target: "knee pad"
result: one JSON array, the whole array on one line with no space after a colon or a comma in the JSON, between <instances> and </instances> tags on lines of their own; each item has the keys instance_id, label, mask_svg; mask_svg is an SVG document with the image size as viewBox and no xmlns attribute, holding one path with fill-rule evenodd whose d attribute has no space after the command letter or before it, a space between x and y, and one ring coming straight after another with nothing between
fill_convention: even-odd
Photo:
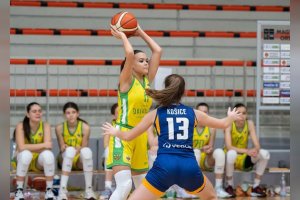
<instances>
[{"instance_id":1,"label":"knee pad","mask_svg":"<svg viewBox=\"0 0 300 200\"><path fill-rule=\"evenodd\" d=\"M138 174L140 175L136 175L132 176L132 178L135 188L139 188L137 187L143 182L141 181L145 178L146 174Z\"/></svg>"},{"instance_id":2,"label":"knee pad","mask_svg":"<svg viewBox=\"0 0 300 200\"><path fill-rule=\"evenodd\" d=\"M28 150L23 150L22 152L18 153L17 158L17 176L24 177L26 176L28 169L29 166L33 157L32 153Z\"/></svg>"},{"instance_id":3,"label":"knee pad","mask_svg":"<svg viewBox=\"0 0 300 200\"><path fill-rule=\"evenodd\" d=\"M219 148L217 149L215 149L213 153L213 157L215 160L215 167L214 169L215 173L219 174L223 174L224 173L225 159L225 154L223 150Z\"/></svg>"},{"instance_id":4,"label":"knee pad","mask_svg":"<svg viewBox=\"0 0 300 200\"><path fill-rule=\"evenodd\" d=\"M44 151L40 153L38 161L40 165L47 164L45 165L50 165L55 163L55 161L53 153L49 150L44 150Z\"/></svg>"},{"instance_id":5,"label":"knee pad","mask_svg":"<svg viewBox=\"0 0 300 200\"><path fill-rule=\"evenodd\" d=\"M76 153L76 149L73 147L67 147L64 152L63 154L63 158L68 158L73 159L75 157Z\"/></svg>"},{"instance_id":6,"label":"knee pad","mask_svg":"<svg viewBox=\"0 0 300 200\"><path fill-rule=\"evenodd\" d=\"M194 149L194 154L197 161L197 163L200 167L201 152L201 150L199 149Z\"/></svg>"},{"instance_id":7,"label":"knee pad","mask_svg":"<svg viewBox=\"0 0 300 200\"><path fill-rule=\"evenodd\" d=\"M237 157L237 152L234 150L229 150L226 155L227 157L227 162L231 164L235 164L234 163Z\"/></svg>"},{"instance_id":8,"label":"knee pad","mask_svg":"<svg viewBox=\"0 0 300 200\"><path fill-rule=\"evenodd\" d=\"M256 174L261 175L259 176L263 175L264 172L266 167L267 167L268 161L270 158L270 154L267 150L261 149L259 151L259 155L255 158L251 157L251 160L254 164L255 162L256 168Z\"/></svg>"},{"instance_id":9,"label":"knee pad","mask_svg":"<svg viewBox=\"0 0 300 200\"><path fill-rule=\"evenodd\" d=\"M265 160L269 160L270 159L270 155L269 151L268 151L264 149L260 149L259 152L260 157Z\"/></svg>"},{"instance_id":10,"label":"knee pad","mask_svg":"<svg viewBox=\"0 0 300 200\"><path fill-rule=\"evenodd\" d=\"M132 186L131 171L129 170L123 170L118 172L114 175L116 183L116 188L111 197L110 196L110 200L123 200L127 199L128 196L131 190Z\"/></svg>"},{"instance_id":11,"label":"knee pad","mask_svg":"<svg viewBox=\"0 0 300 200\"><path fill-rule=\"evenodd\" d=\"M216 163L219 162L219 163L223 163L224 166L225 164L225 154L223 150L219 148L218 148L214 150L213 154L213 158L214 158Z\"/></svg>"},{"instance_id":12,"label":"knee pad","mask_svg":"<svg viewBox=\"0 0 300 200\"><path fill-rule=\"evenodd\" d=\"M62 167L62 171L67 172L71 172L73 160L76 154L76 151L74 147L67 147L64 152L62 156L63 158Z\"/></svg>"},{"instance_id":13,"label":"knee pad","mask_svg":"<svg viewBox=\"0 0 300 200\"><path fill-rule=\"evenodd\" d=\"M85 147L80 150L80 156L83 166L83 170L86 171L93 171L93 167L92 152L90 148L86 147Z\"/></svg>"},{"instance_id":14,"label":"knee pad","mask_svg":"<svg viewBox=\"0 0 300 200\"><path fill-rule=\"evenodd\" d=\"M263 149L262 148L259 152L259 158L257 162L256 163L256 174L261 175L259 176L263 175L264 172L266 167L267 167L268 161L270 159L270 155L268 151Z\"/></svg>"},{"instance_id":15,"label":"knee pad","mask_svg":"<svg viewBox=\"0 0 300 200\"><path fill-rule=\"evenodd\" d=\"M81 149L80 152L80 157L83 159L92 159L92 152L90 148L86 147L85 147Z\"/></svg>"},{"instance_id":16,"label":"knee pad","mask_svg":"<svg viewBox=\"0 0 300 200\"><path fill-rule=\"evenodd\" d=\"M30 164L33 157L32 153L28 150L23 150L23 151L19 153L17 157L18 163L21 163L25 165L29 165Z\"/></svg>"},{"instance_id":17,"label":"knee pad","mask_svg":"<svg viewBox=\"0 0 300 200\"><path fill-rule=\"evenodd\" d=\"M228 177L232 177L233 175L234 168L234 164L236 160L237 156L237 152L234 150L229 150L226 155L226 176Z\"/></svg>"},{"instance_id":18,"label":"knee pad","mask_svg":"<svg viewBox=\"0 0 300 200\"><path fill-rule=\"evenodd\" d=\"M38 160L39 165L43 166L44 170L45 176L53 176L55 171L55 161L53 153L49 150L44 150L44 151L40 153Z\"/></svg>"}]
</instances>

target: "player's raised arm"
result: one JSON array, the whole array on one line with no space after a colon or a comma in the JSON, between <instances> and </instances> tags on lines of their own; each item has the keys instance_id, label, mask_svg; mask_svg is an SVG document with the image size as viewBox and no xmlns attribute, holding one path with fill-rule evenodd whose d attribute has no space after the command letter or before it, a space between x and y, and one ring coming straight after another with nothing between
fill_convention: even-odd
<instances>
[{"instance_id":1,"label":"player's raised arm","mask_svg":"<svg viewBox=\"0 0 300 200\"><path fill-rule=\"evenodd\" d=\"M198 121L202 126L206 126L214 128L226 129L227 127L231 125L232 122L240 118L240 113L234 108L232 111L230 107L229 106L227 113L227 117L220 119L215 118L208 115L202 112L203 111L194 110Z\"/></svg>"}]
</instances>

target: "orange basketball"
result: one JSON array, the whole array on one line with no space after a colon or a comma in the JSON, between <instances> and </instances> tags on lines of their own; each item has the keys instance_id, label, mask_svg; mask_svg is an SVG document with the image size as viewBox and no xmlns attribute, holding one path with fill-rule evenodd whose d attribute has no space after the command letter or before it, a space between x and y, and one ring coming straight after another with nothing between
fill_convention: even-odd
<instances>
[{"instance_id":1,"label":"orange basketball","mask_svg":"<svg viewBox=\"0 0 300 200\"><path fill-rule=\"evenodd\" d=\"M111 25L118 30L121 31L125 33L127 37L129 37L134 34L138 27L137 28L138 24L136 17L131 13L129 12L122 11L113 16L111 20Z\"/></svg>"},{"instance_id":2,"label":"orange basketball","mask_svg":"<svg viewBox=\"0 0 300 200\"><path fill-rule=\"evenodd\" d=\"M34 179L33 177L32 184L33 188L40 191L45 191L46 189L46 178L44 177L35 177Z\"/></svg>"}]
</instances>

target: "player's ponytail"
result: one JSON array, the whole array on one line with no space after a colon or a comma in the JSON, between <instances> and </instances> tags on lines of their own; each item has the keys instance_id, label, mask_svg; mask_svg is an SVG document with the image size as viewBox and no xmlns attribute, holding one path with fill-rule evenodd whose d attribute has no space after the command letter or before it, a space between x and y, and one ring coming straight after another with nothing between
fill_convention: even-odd
<instances>
[{"instance_id":1,"label":"player's ponytail","mask_svg":"<svg viewBox=\"0 0 300 200\"><path fill-rule=\"evenodd\" d=\"M23 129L25 137L29 142L30 140L30 130L31 132L29 121L29 119L26 115L23 120Z\"/></svg>"},{"instance_id":2,"label":"player's ponytail","mask_svg":"<svg viewBox=\"0 0 300 200\"><path fill-rule=\"evenodd\" d=\"M12 140L14 141L12 142L16 142L16 129L14 129L13 136Z\"/></svg>"},{"instance_id":3,"label":"player's ponytail","mask_svg":"<svg viewBox=\"0 0 300 200\"><path fill-rule=\"evenodd\" d=\"M81 121L87 124L88 124L88 122L79 117L78 116L77 120Z\"/></svg>"},{"instance_id":4,"label":"player's ponytail","mask_svg":"<svg viewBox=\"0 0 300 200\"><path fill-rule=\"evenodd\" d=\"M146 94L153 98L159 105L164 106L168 106L175 103L177 104L180 103L181 99L184 94L185 90L185 83L184 78L177 74L173 74L168 76L165 78L165 88L161 90L147 89L146 90Z\"/></svg>"}]
</instances>

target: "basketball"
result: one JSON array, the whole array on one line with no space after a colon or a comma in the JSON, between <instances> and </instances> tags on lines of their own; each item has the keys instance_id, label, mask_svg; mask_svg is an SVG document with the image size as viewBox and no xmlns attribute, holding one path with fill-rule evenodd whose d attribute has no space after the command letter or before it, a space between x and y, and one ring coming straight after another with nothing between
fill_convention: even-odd
<instances>
[{"instance_id":1,"label":"basketball","mask_svg":"<svg viewBox=\"0 0 300 200\"><path fill-rule=\"evenodd\" d=\"M33 177L32 184L33 188L40 191L45 191L46 189L46 178L44 177L35 177L34 179Z\"/></svg>"},{"instance_id":2,"label":"basketball","mask_svg":"<svg viewBox=\"0 0 300 200\"><path fill-rule=\"evenodd\" d=\"M134 34L138 27L137 28L138 23L136 18L132 13L123 11L114 15L111 20L111 25L118 30L121 31L125 33L127 37L129 37Z\"/></svg>"}]
</instances>

